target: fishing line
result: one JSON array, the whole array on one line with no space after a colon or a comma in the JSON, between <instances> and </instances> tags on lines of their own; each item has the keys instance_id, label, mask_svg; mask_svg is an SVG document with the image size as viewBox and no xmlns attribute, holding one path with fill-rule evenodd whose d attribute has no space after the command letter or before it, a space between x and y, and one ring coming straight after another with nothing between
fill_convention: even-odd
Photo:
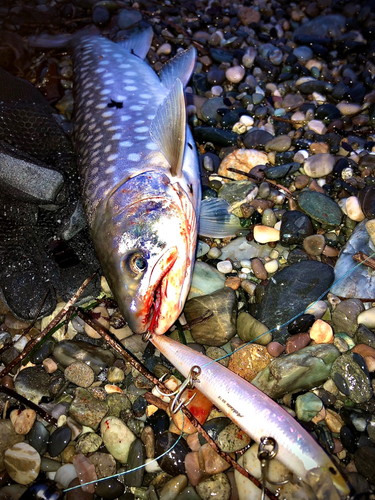
<instances>
[{"instance_id":1,"label":"fishing line","mask_svg":"<svg viewBox=\"0 0 375 500\"><path fill-rule=\"evenodd\" d=\"M82 487L88 485L94 484L114 478L137 471L156 461L160 459L171 452L179 442L183 436L184 420L184 414L180 408L180 410L182 417L182 421L181 432L177 440L169 449L159 456L155 458L146 464L141 465L132 469L125 471L109 476L80 484L63 490L63 494L68 492Z\"/></svg>"},{"instance_id":2,"label":"fishing line","mask_svg":"<svg viewBox=\"0 0 375 500\"><path fill-rule=\"evenodd\" d=\"M325 291L311 304L305 309L301 312L296 315L283 324L275 327L265 332L257 337L246 343L242 345L230 353L216 359L214 359L207 363L201 366L201 368L204 368L215 362L217 362L228 357L242 349L252 343L259 339L263 336L269 333L280 330L288 325L293 321L304 314L318 302L327 294L328 294L332 287L337 284L342 280L367 261L375 256L375 252L369 256L361 262L357 264L336 281Z\"/></svg>"}]
</instances>

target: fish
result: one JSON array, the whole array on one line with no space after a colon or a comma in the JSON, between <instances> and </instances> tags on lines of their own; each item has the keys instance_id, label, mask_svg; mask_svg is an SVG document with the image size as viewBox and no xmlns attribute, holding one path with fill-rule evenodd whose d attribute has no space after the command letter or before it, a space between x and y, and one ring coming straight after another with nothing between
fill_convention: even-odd
<instances>
[{"instance_id":1,"label":"fish","mask_svg":"<svg viewBox=\"0 0 375 500\"><path fill-rule=\"evenodd\" d=\"M308 474L313 472L318 468L327 472L340 495L347 496L350 492L348 485L332 460L313 438L289 413L256 387L222 365L202 354L166 336L160 336L152 334L150 338L151 343L168 359L183 376L188 377L191 367L200 367L196 388L254 440L259 443L262 437L271 437L276 441L278 448L277 459L281 462L298 477L306 481Z\"/></svg>"},{"instance_id":2,"label":"fish","mask_svg":"<svg viewBox=\"0 0 375 500\"><path fill-rule=\"evenodd\" d=\"M122 314L133 332L141 334L150 330L158 334L164 334L180 315L189 290L194 260L201 195L198 157L194 141L187 123L184 89L195 67L196 49L192 47L178 54L165 65L158 76L144 60L151 44L153 33L151 28L124 41L115 43L107 39L96 36L83 36L76 45L73 55L75 74L75 142L82 187L82 197L94 246L106 278Z\"/></svg>"}]
</instances>

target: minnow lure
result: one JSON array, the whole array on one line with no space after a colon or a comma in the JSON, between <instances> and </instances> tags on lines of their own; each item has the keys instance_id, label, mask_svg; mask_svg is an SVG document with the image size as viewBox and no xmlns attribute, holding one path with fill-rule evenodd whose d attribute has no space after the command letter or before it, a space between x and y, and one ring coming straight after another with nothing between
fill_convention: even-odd
<instances>
[{"instance_id":1,"label":"minnow lure","mask_svg":"<svg viewBox=\"0 0 375 500\"><path fill-rule=\"evenodd\" d=\"M192 367L199 367L200 371L198 378L199 382L197 388L252 438L259 443L261 438L265 436L273 438L276 442L279 450L277 458L281 462L296 475L304 480L308 472L317 468L325 469L329 474L333 483L341 495L349 495L349 487L331 459L303 427L286 411L261 391L251 384L220 364L184 345L165 336L152 335L150 339L154 346L187 378Z\"/></svg>"}]
</instances>

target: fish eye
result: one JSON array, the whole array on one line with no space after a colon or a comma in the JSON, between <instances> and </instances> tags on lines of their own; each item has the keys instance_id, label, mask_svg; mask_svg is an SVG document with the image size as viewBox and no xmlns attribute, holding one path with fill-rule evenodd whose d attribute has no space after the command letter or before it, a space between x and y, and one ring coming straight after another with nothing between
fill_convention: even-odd
<instances>
[{"instance_id":1,"label":"fish eye","mask_svg":"<svg viewBox=\"0 0 375 500\"><path fill-rule=\"evenodd\" d=\"M129 261L129 266L132 272L136 274L139 274L145 271L147 267L147 262L143 255L138 253L132 255Z\"/></svg>"}]
</instances>

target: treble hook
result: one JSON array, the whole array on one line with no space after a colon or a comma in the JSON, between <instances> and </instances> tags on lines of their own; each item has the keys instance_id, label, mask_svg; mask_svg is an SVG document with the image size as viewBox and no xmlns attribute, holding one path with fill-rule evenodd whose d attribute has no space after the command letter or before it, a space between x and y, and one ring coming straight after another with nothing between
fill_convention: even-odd
<instances>
[{"instance_id":1,"label":"treble hook","mask_svg":"<svg viewBox=\"0 0 375 500\"><path fill-rule=\"evenodd\" d=\"M174 400L171 406L171 412L174 414L180 410L182 406L188 406L192 401L196 395L196 393L187 401L180 401L180 398L185 389L192 389L195 383L199 382L198 378L201 372L201 368L198 366L193 366L190 371L184 382L179 386L177 390L172 393L167 394L160 391L158 387L158 392L163 396L170 397L174 396ZM158 380L163 381L167 374L165 374Z\"/></svg>"},{"instance_id":2,"label":"treble hook","mask_svg":"<svg viewBox=\"0 0 375 500\"><path fill-rule=\"evenodd\" d=\"M278 447L277 443L275 439L271 437L262 437L260 440L257 456L260 462L261 468L261 475L262 491L261 500L265 500L265 496L266 482L273 485L279 486L288 483L288 480L277 482L271 481L267 476L269 461L276 457L278 451Z\"/></svg>"}]
</instances>

